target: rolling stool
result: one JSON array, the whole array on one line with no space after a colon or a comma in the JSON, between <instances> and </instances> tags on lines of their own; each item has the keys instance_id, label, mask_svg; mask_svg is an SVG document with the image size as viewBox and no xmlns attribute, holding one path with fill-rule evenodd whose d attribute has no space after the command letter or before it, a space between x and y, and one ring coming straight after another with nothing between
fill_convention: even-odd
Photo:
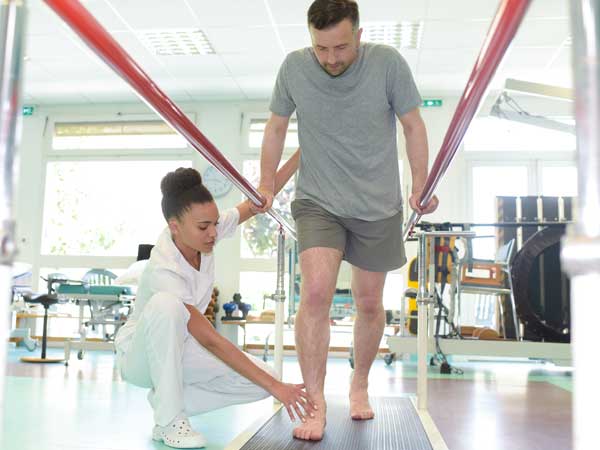
<instances>
[{"instance_id":1,"label":"rolling stool","mask_svg":"<svg viewBox=\"0 0 600 450\"><path fill-rule=\"evenodd\" d=\"M42 345L41 358L33 357L22 357L20 361L32 363L54 363L63 362L65 358L46 358L47 336L48 308L52 305L58 303L58 299L55 295L43 294L36 297L25 296L24 299L25 303L39 304L43 305L44 309L43 334L42 339Z\"/></svg>"}]
</instances>

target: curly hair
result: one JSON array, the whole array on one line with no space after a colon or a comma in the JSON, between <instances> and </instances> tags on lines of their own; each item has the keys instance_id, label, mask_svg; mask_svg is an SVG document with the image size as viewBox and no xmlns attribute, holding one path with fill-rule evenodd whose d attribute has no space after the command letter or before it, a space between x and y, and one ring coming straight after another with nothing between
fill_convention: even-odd
<instances>
[{"instance_id":1,"label":"curly hair","mask_svg":"<svg viewBox=\"0 0 600 450\"><path fill-rule=\"evenodd\" d=\"M162 211L164 216L167 221L171 218L175 218L180 219L193 203L206 203L214 201L213 197L209 190L203 185L201 175L193 168L180 168L167 174L161 181L161 190L163 197L161 203Z\"/></svg>"}]
</instances>

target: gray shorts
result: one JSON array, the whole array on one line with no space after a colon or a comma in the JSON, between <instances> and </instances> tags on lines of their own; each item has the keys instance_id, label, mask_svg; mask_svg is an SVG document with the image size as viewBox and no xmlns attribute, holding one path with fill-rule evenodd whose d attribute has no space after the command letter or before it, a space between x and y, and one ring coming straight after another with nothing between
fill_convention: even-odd
<instances>
[{"instance_id":1,"label":"gray shorts","mask_svg":"<svg viewBox=\"0 0 600 450\"><path fill-rule=\"evenodd\" d=\"M406 262L402 228L403 216L402 211L389 218L376 221L368 221L357 219L339 217L329 212L312 201L305 199L299 199L292 202L291 207L292 215L295 220L300 253L307 249L317 247L335 248L342 252L344 260L361 269L374 272L387 272L403 266Z\"/></svg>"}]
</instances>

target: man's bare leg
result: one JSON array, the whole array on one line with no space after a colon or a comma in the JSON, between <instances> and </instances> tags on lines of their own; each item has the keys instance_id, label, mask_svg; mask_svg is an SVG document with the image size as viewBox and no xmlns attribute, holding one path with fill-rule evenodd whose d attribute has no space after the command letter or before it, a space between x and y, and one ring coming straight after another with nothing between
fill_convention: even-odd
<instances>
[{"instance_id":1,"label":"man's bare leg","mask_svg":"<svg viewBox=\"0 0 600 450\"><path fill-rule=\"evenodd\" d=\"M354 326L354 371L351 382L350 391L350 412L352 419L361 420L371 419L375 416L369 402L368 393L368 377L371 366L377 354L385 326L385 314L382 299L386 273L366 271L352 266L352 294L357 310L357 314Z\"/></svg>"},{"instance_id":2,"label":"man's bare leg","mask_svg":"<svg viewBox=\"0 0 600 450\"><path fill-rule=\"evenodd\" d=\"M293 435L297 438L307 440L322 440L326 421L326 405L324 395L324 382L326 371L327 356L330 338L329 313L342 257L342 253L336 249L318 247L305 250L300 255L300 261L302 281L301 286L301 300L295 324L295 330L296 348L306 390L318 407L313 418L307 418L306 422L294 429Z\"/></svg>"}]
</instances>

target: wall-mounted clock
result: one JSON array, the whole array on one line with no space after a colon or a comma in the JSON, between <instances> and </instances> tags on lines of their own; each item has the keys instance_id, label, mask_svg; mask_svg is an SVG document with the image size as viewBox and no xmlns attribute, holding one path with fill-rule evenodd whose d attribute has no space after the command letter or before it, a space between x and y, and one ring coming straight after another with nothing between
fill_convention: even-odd
<instances>
[{"instance_id":1,"label":"wall-mounted clock","mask_svg":"<svg viewBox=\"0 0 600 450\"><path fill-rule=\"evenodd\" d=\"M213 166L208 166L205 170L202 176L203 183L212 194L214 198L219 198L224 196L228 194L234 185Z\"/></svg>"}]
</instances>

